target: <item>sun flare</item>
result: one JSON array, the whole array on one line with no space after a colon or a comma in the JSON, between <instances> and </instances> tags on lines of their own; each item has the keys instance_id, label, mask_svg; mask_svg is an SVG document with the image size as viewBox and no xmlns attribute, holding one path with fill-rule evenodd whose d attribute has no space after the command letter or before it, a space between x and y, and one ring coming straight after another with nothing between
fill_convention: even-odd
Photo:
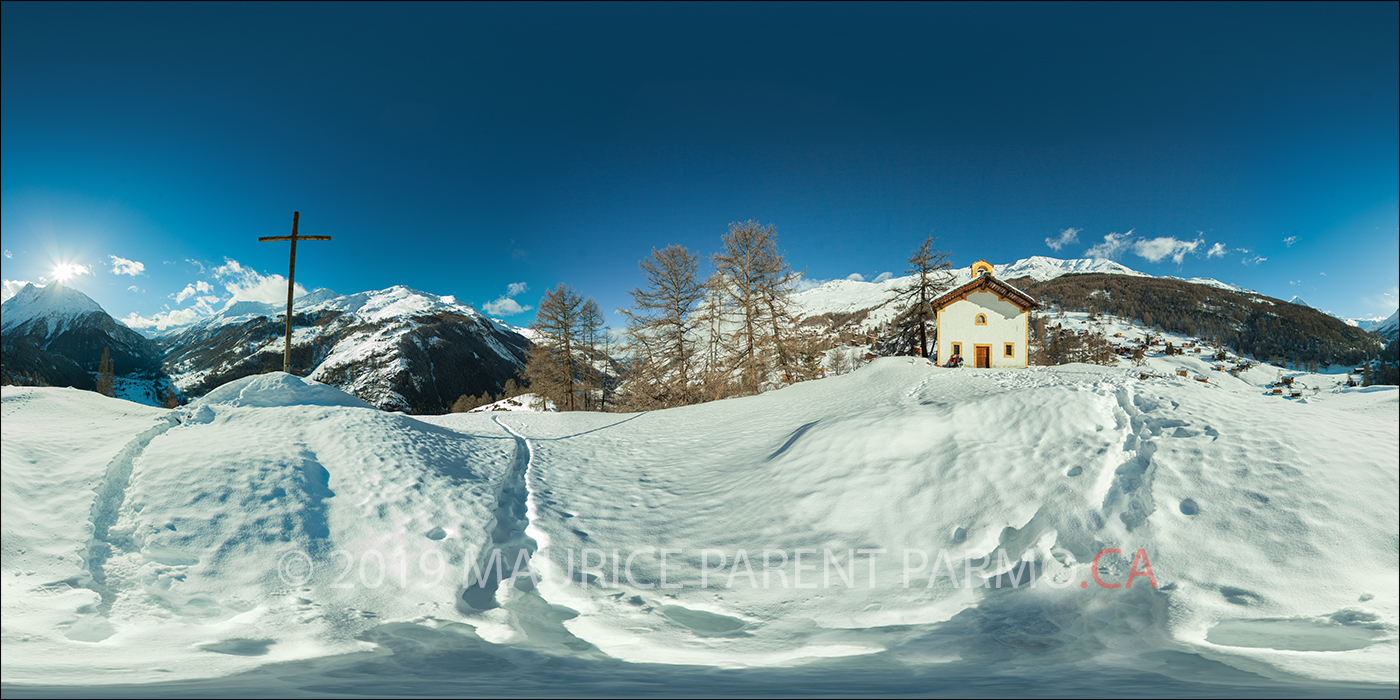
<instances>
[{"instance_id":1,"label":"sun flare","mask_svg":"<svg viewBox=\"0 0 1400 700\"><path fill-rule=\"evenodd\" d=\"M60 263L55 265L52 271L52 277L57 281L61 283L66 282L75 276L82 274L86 272L85 266L71 263Z\"/></svg>"}]
</instances>

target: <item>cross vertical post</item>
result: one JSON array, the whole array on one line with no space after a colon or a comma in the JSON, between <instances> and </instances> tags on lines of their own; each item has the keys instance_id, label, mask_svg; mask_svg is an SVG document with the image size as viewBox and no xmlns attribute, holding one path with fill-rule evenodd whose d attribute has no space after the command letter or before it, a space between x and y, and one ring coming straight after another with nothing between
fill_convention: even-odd
<instances>
[{"instance_id":1,"label":"cross vertical post","mask_svg":"<svg viewBox=\"0 0 1400 700\"><path fill-rule=\"evenodd\" d=\"M299 212L294 212L292 232L291 236L275 236L259 237L259 242L276 241L291 241L290 253L285 334L283 372L290 374L290 358L293 318L293 303L296 244L298 240L331 240L331 236L304 236L298 235Z\"/></svg>"}]
</instances>

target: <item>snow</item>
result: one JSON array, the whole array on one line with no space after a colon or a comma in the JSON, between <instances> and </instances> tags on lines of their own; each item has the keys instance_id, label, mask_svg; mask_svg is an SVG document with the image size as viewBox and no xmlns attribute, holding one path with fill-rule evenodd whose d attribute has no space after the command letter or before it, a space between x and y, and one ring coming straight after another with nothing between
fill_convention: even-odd
<instances>
[{"instance_id":1,"label":"snow","mask_svg":"<svg viewBox=\"0 0 1400 700\"><path fill-rule=\"evenodd\" d=\"M899 277L880 282L869 282L846 279L829 281L809 290L793 295L794 302L804 316L814 316L829 313L849 313L866 309L876 309L867 318L863 325L872 325L885 322L893 318L896 311L891 301L895 290L908 285L912 277ZM1003 279L1030 278L1035 281L1044 281L1068 274L1083 274L1096 273L1138 276L1149 276L1114 261L1100 258L1067 260L1040 256L1034 256L1011 263L993 266L993 275ZM971 280L970 267L961 267L951 270L954 286L965 283Z\"/></svg>"},{"instance_id":2,"label":"snow","mask_svg":"<svg viewBox=\"0 0 1400 700\"><path fill-rule=\"evenodd\" d=\"M506 423L532 440L534 487L551 493L534 523L550 543L540 549L543 597L582 613L565 627L610 655L630 661L762 667L813 658L888 652L888 626L921 626L930 636L901 639L899 658L958 658L962 642L933 632L970 609L995 614L1012 603L994 592L952 585L947 577L905 589L903 552L950 551L958 583L998 572L968 573L977 556L1005 552L1013 563L1028 549L1039 562L1055 547L1067 549L1081 563L1049 573L1073 584L1087 580L1086 563L1103 547L1148 551L1163 589L1136 594L1115 590L1027 590L1015 606L1032 605L1054 625L1035 642L1083 650L1138 640L1146 628L1175 647L1257 672L1382 681L1393 676L1395 601L1394 499L1369 499L1358 492L1395 494L1395 419L1367 421L1320 406L1267 401L1255 393L1169 380L1142 382L1125 370L1078 366L1049 370L971 372L933 368L921 360L885 359L855 373L746 399L633 416L562 414L512 416ZM613 549L625 555L649 546L674 548L670 581L685 587L660 590L658 553L638 557L640 586L611 574ZM751 586L746 566L732 566L740 549L762 581L761 551L781 552L789 561L782 570L792 585ZM601 573L608 586L583 588L568 576L570 550L577 563L587 547L608 555ZM884 549L889 554L856 558L859 584L828 586L828 549L849 569L851 550ZM1367 641L1324 662L1314 654L1280 654L1262 644L1324 645ZM1295 619L1313 632L1298 642L1269 641ZM800 591L794 558L802 549L815 565ZM704 550L712 548L709 588L700 582ZM1236 620L1250 620L1260 634L1239 635ZM1213 643L1206 638L1223 623L1227 642ZM727 624L744 630L741 636L714 633ZM1130 562L1118 561L1114 573L1122 579Z\"/></svg>"},{"instance_id":3,"label":"snow","mask_svg":"<svg viewBox=\"0 0 1400 700\"><path fill-rule=\"evenodd\" d=\"M471 409L468 413L481 413L505 411L510 412L535 412L539 409L535 407L538 400L537 394L527 393L513 397L507 397L495 402ZM546 410L551 411L557 410L552 402L546 399Z\"/></svg>"},{"instance_id":4,"label":"snow","mask_svg":"<svg viewBox=\"0 0 1400 700\"><path fill-rule=\"evenodd\" d=\"M536 332L528 326L524 327L512 325L498 318L490 318L497 328L504 332L515 333L533 341L536 336Z\"/></svg>"},{"instance_id":5,"label":"snow","mask_svg":"<svg viewBox=\"0 0 1400 700\"><path fill-rule=\"evenodd\" d=\"M1032 256L1008 265L995 265L993 275L1005 279L1014 279L1022 277L1029 277L1036 281L1044 281L1068 274L1115 274L1147 277L1148 275L1129 268L1115 261L1101 258L1073 259L1068 260L1041 256Z\"/></svg>"},{"instance_id":6,"label":"snow","mask_svg":"<svg viewBox=\"0 0 1400 700\"><path fill-rule=\"evenodd\" d=\"M62 677L66 683L111 683L226 675L267 663L371 650L358 636L385 620L455 617L456 576L470 547L487 543L498 489L513 462L510 437L502 432L472 438L374 409L334 389L279 373L238 380L177 411L154 409L75 390L4 387L4 682L31 683ZM304 563L314 556L321 565L304 584ZM441 570L438 578L401 573ZM354 586L338 587L341 569Z\"/></svg>"},{"instance_id":7,"label":"snow","mask_svg":"<svg viewBox=\"0 0 1400 700\"><path fill-rule=\"evenodd\" d=\"M400 285L385 289L346 295L341 295L329 289L320 288L294 299L294 314L306 313L313 314L324 311L338 311L350 315L359 322L367 323L447 312L457 313L472 318L486 318L471 305L460 302L452 295L439 296ZM218 313L211 316L203 317L194 323L162 334L168 336L195 328L242 324L259 317L277 317L285 315L286 306L282 303L266 303L251 301L232 302Z\"/></svg>"},{"instance_id":8,"label":"snow","mask_svg":"<svg viewBox=\"0 0 1400 700\"><path fill-rule=\"evenodd\" d=\"M896 312L891 301L894 291L910 282L911 277L899 277L878 283L844 279L830 281L812 289L793 295L797 306L806 317L830 313L849 313L866 309L874 309L862 325L875 325L891 320ZM1029 278L1035 281L1043 281L1069 274L1111 274L1144 277L1152 276L1135 270L1114 261L1100 258L1082 259L1061 259L1042 256L1033 256L1008 264L994 265L994 275L1003 279ZM1173 279L1248 294L1259 294L1252 290L1211 278L1162 276L1161 279ZM970 266L952 269L954 286L970 281Z\"/></svg>"},{"instance_id":9,"label":"snow","mask_svg":"<svg viewBox=\"0 0 1400 700\"><path fill-rule=\"evenodd\" d=\"M8 332L31 321L45 324L47 338L56 335L69 323L94 312L102 312L101 306L81 292L60 283L54 283L43 287L27 284L0 306L3 316L0 320L0 328Z\"/></svg>"},{"instance_id":10,"label":"snow","mask_svg":"<svg viewBox=\"0 0 1400 700\"><path fill-rule=\"evenodd\" d=\"M302 692L402 694L454 667L463 675L433 693L540 691L508 680L559 677L552 694L607 694L614 683L682 682L681 690L791 694L795 678L832 680L807 692L853 693L850 676L919 693L947 679L1043 677L1065 669L1092 677L1222 683L1256 691L1343 682L1356 691L1394 693L1400 599L1396 545L1400 408L1395 387L1320 391L1301 401L1268 396L1262 387L1285 369L1260 367L1232 378L1194 355L1149 357L1146 368L1077 366L1020 370L948 370L914 358L878 359L851 373L750 397L640 414L489 412L415 418L373 410L331 387L277 373L236 381L175 412L143 407L69 389L3 388L3 677L8 693L36 684L114 684L207 678L215 695L273 675L236 675L276 662L276 678L313 678ZM503 581L477 589L483 546L505 552ZM1127 589L1098 585L1127 582L1140 548L1154 571ZM291 586L277 569L309 562L316 574ZM448 572L434 581L423 565L439 555ZM631 685L637 693L676 692L674 685ZM763 675L717 676L715 670L740 668ZM757 685L710 685L745 678Z\"/></svg>"},{"instance_id":11,"label":"snow","mask_svg":"<svg viewBox=\"0 0 1400 700\"><path fill-rule=\"evenodd\" d=\"M380 406L408 409L409 403L392 388L406 381L422 382L402 350L406 342L422 344L422 339L405 340L407 335L422 328L424 317L432 317L434 323L449 319L452 313L480 324L480 331L486 331L489 320L475 309L451 296L439 296L398 285L387 289L341 296L328 289L318 289L298 299L294 309L297 314L335 314L335 319L293 329L293 347L317 346L314 356L315 366L307 375L313 380L334 383L340 388L376 402ZM203 367L187 341L178 347L170 363L171 376L176 385L188 390L198 386L211 374L227 370L231 364L263 352L281 355L284 339L280 333L254 343L247 343L227 356L226 364ZM260 317L274 319L285 314L285 306L244 301L229 305L223 312L182 330L187 333L214 333L220 327L246 323ZM522 364L514 352L489 333L481 332L478 338L499 357L515 365ZM335 343L317 344L318 340L334 334Z\"/></svg>"},{"instance_id":12,"label":"snow","mask_svg":"<svg viewBox=\"0 0 1400 700\"><path fill-rule=\"evenodd\" d=\"M1377 333L1391 340L1395 340L1400 333L1400 310L1392 312L1388 317L1365 323L1360 323L1360 327L1364 330Z\"/></svg>"},{"instance_id":13,"label":"snow","mask_svg":"<svg viewBox=\"0 0 1400 700\"><path fill-rule=\"evenodd\" d=\"M1162 279L1173 279L1227 290L1241 293L1252 294L1258 294L1258 292L1232 284L1220 281L1213 278L1199 277L1186 278L1171 276L1163 276Z\"/></svg>"}]
</instances>

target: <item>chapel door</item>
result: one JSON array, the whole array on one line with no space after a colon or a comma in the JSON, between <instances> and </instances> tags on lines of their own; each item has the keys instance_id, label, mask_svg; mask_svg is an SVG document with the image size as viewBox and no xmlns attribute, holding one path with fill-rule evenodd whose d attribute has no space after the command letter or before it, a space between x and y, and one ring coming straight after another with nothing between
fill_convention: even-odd
<instances>
[{"instance_id":1,"label":"chapel door","mask_svg":"<svg viewBox=\"0 0 1400 700\"><path fill-rule=\"evenodd\" d=\"M983 345L975 346L975 368L990 368L990 346Z\"/></svg>"}]
</instances>

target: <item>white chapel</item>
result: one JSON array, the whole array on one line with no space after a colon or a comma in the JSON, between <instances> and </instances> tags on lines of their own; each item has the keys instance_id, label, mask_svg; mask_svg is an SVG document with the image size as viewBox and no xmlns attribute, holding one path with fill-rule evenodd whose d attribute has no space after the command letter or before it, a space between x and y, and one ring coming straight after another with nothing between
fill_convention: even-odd
<instances>
[{"instance_id":1,"label":"white chapel","mask_svg":"<svg viewBox=\"0 0 1400 700\"><path fill-rule=\"evenodd\" d=\"M984 368L1025 368L1028 364L1029 311L1039 307L1038 303L1024 292L994 277L992 265L983 259L971 265L972 280L947 292L933 301L932 306L936 314L938 362L945 363L953 356L963 357L964 366Z\"/></svg>"}]
</instances>

